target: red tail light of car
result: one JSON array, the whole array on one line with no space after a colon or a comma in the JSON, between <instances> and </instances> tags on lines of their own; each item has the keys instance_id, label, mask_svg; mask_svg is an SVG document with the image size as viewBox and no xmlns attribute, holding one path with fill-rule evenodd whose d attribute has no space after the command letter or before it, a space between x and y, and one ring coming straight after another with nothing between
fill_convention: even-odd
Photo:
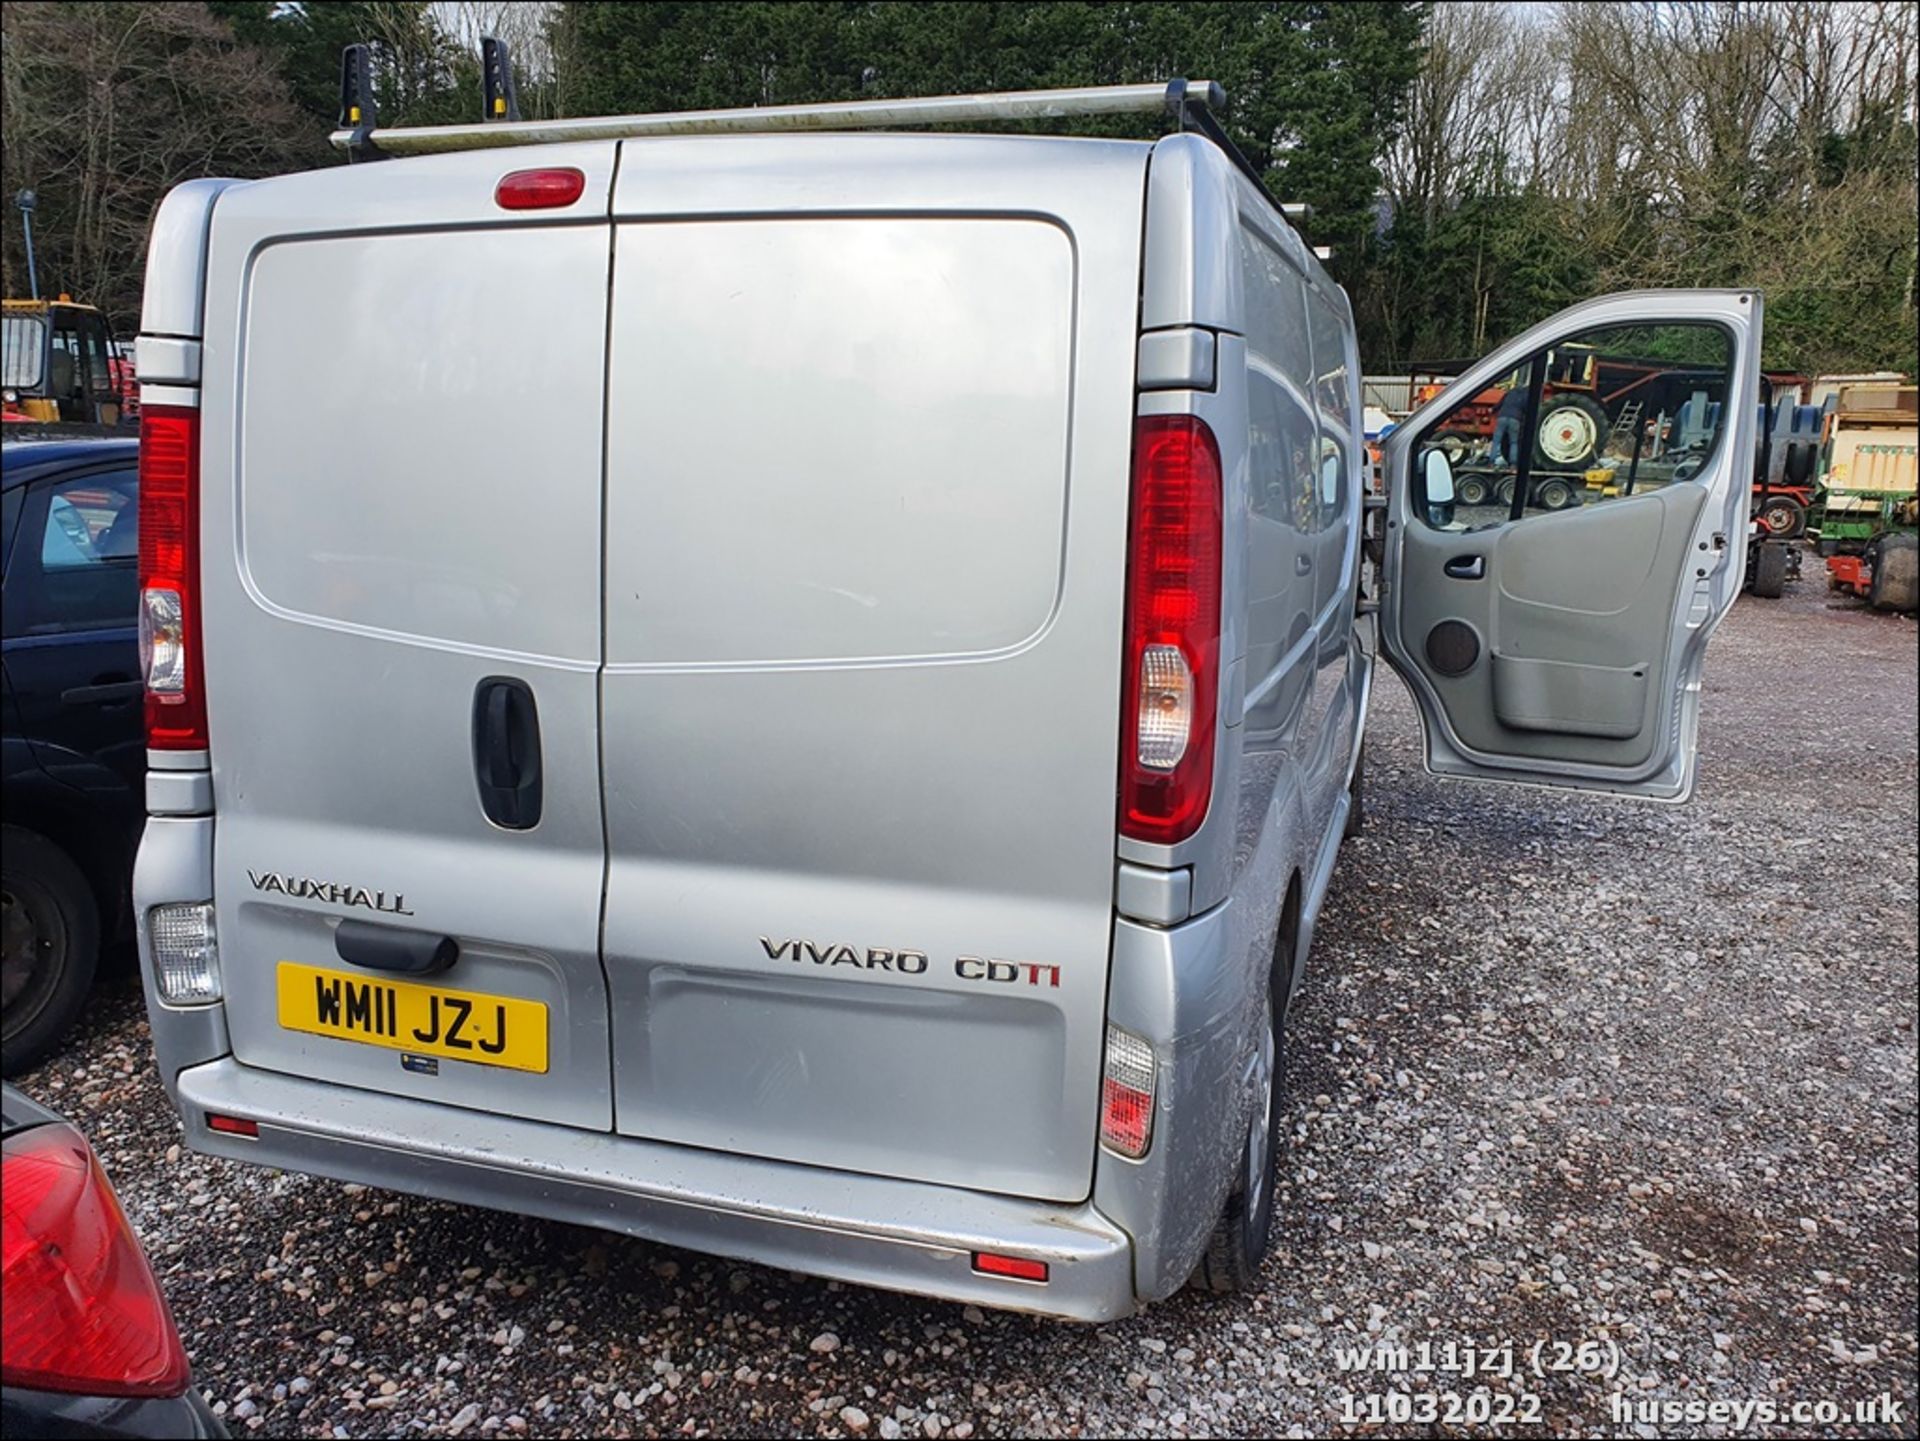
<instances>
[{"instance_id":1,"label":"red tail light of car","mask_svg":"<svg viewBox=\"0 0 1920 1441\"><path fill-rule=\"evenodd\" d=\"M86 1140L68 1124L34 1127L7 1140L0 1156L0 1188L4 1219L0 1227L0 1383L32 1389L103 1396L176 1396L189 1384L189 1363L169 1311L142 1250Z\"/></svg>"}]
</instances>

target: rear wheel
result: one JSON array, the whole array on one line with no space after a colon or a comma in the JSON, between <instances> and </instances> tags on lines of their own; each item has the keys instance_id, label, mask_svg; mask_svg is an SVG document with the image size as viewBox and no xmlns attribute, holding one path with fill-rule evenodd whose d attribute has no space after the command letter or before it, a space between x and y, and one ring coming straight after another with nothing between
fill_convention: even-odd
<instances>
[{"instance_id":1,"label":"rear wheel","mask_svg":"<svg viewBox=\"0 0 1920 1441\"><path fill-rule=\"evenodd\" d=\"M43 836L18 827L6 826L3 833L4 859L0 881L0 1072L13 1077L36 1063L52 1050L76 1018L90 990L97 962L98 910L88 882L64 851Z\"/></svg>"},{"instance_id":2,"label":"rear wheel","mask_svg":"<svg viewBox=\"0 0 1920 1441\"><path fill-rule=\"evenodd\" d=\"M1920 538L1907 533L1884 536L1879 543L1868 600L1875 609L1886 611L1914 611L1920 595Z\"/></svg>"},{"instance_id":3,"label":"rear wheel","mask_svg":"<svg viewBox=\"0 0 1920 1441\"><path fill-rule=\"evenodd\" d=\"M1297 902L1290 898L1283 918L1256 1048L1252 1080L1253 1102L1235 1181L1189 1284L1216 1293L1242 1292L1255 1287L1269 1244L1278 1174L1279 1132L1280 1042L1285 990L1292 972Z\"/></svg>"},{"instance_id":4,"label":"rear wheel","mask_svg":"<svg viewBox=\"0 0 1920 1441\"><path fill-rule=\"evenodd\" d=\"M1787 570L1787 557L1784 545L1762 541L1754 552L1752 591L1758 598L1777 599L1783 594Z\"/></svg>"},{"instance_id":5,"label":"rear wheel","mask_svg":"<svg viewBox=\"0 0 1920 1441\"><path fill-rule=\"evenodd\" d=\"M1784 540L1797 538L1804 533L1806 524L1806 510L1796 498L1786 495L1769 495L1761 506L1757 519L1764 531L1773 538Z\"/></svg>"},{"instance_id":6,"label":"rear wheel","mask_svg":"<svg viewBox=\"0 0 1920 1441\"><path fill-rule=\"evenodd\" d=\"M1574 501L1574 490L1567 481L1557 478L1548 478L1540 483L1535 492L1535 498L1541 509L1556 511L1569 507Z\"/></svg>"}]
</instances>

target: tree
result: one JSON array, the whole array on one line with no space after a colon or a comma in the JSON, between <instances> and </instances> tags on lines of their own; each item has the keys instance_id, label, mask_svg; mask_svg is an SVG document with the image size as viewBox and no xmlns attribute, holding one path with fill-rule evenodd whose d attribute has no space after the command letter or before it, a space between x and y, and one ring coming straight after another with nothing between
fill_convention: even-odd
<instances>
[{"instance_id":1,"label":"tree","mask_svg":"<svg viewBox=\"0 0 1920 1441\"><path fill-rule=\"evenodd\" d=\"M312 162L320 153L319 137L302 120L269 57L235 36L200 3L11 3L0 6L0 87L4 91L6 142L0 167L8 197L24 187L36 190L35 243L42 293L64 291L106 309L121 335L137 328L147 229L158 200L179 181L206 175L256 176ZM8 296L28 294L24 249L18 224L9 224L0 243L0 267Z\"/></svg>"},{"instance_id":2,"label":"tree","mask_svg":"<svg viewBox=\"0 0 1920 1441\"><path fill-rule=\"evenodd\" d=\"M341 59L347 45L364 42L372 48L372 78L381 124L439 124L477 119L480 105L477 59L461 50L442 17L448 7L417 0L309 0L291 5L274 0L210 0L209 10L232 25L238 38L271 54L299 104L322 134L330 133L338 121Z\"/></svg>"}]
</instances>

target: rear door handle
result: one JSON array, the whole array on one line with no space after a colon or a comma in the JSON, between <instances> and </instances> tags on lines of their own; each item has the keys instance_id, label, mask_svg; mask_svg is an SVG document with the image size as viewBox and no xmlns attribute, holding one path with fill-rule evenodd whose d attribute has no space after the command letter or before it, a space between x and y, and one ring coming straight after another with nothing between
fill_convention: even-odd
<instances>
[{"instance_id":1,"label":"rear door handle","mask_svg":"<svg viewBox=\"0 0 1920 1441\"><path fill-rule=\"evenodd\" d=\"M472 721L475 776L482 809L490 821L505 829L528 830L539 822L542 805L542 759L537 707L530 686L517 678L494 676L481 680L475 690Z\"/></svg>"},{"instance_id":2,"label":"rear door handle","mask_svg":"<svg viewBox=\"0 0 1920 1441\"><path fill-rule=\"evenodd\" d=\"M1486 572L1485 558L1479 555L1451 557L1444 565L1444 573L1449 577L1462 579L1477 580L1484 579Z\"/></svg>"},{"instance_id":3,"label":"rear door handle","mask_svg":"<svg viewBox=\"0 0 1920 1441\"><path fill-rule=\"evenodd\" d=\"M62 703L70 705L110 705L130 700L141 694L144 688L144 682L136 680L118 680L70 688L61 692Z\"/></svg>"},{"instance_id":4,"label":"rear door handle","mask_svg":"<svg viewBox=\"0 0 1920 1441\"><path fill-rule=\"evenodd\" d=\"M458 957L458 944L449 936L349 919L340 922L334 936L336 952L342 960L361 967L417 975L432 974L449 969Z\"/></svg>"}]
</instances>

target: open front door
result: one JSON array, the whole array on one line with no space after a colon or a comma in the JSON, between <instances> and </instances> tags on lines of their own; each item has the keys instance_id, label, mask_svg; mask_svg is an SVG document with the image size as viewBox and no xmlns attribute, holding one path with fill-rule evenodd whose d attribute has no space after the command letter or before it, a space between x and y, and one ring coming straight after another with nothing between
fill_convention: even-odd
<instances>
[{"instance_id":1,"label":"open front door","mask_svg":"<svg viewBox=\"0 0 1920 1441\"><path fill-rule=\"evenodd\" d=\"M1407 679L1422 714L1428 769L1438 774L1553 785L1682 801L1692 792L1700 676L1708 637L1742 588L1757 426L1762 297L1751 291L1664 291L1608 296L1563 312L1485 358L1390 435L1383 457L1388 492L1381 649Z\"/></svg>"}]
</instances>

